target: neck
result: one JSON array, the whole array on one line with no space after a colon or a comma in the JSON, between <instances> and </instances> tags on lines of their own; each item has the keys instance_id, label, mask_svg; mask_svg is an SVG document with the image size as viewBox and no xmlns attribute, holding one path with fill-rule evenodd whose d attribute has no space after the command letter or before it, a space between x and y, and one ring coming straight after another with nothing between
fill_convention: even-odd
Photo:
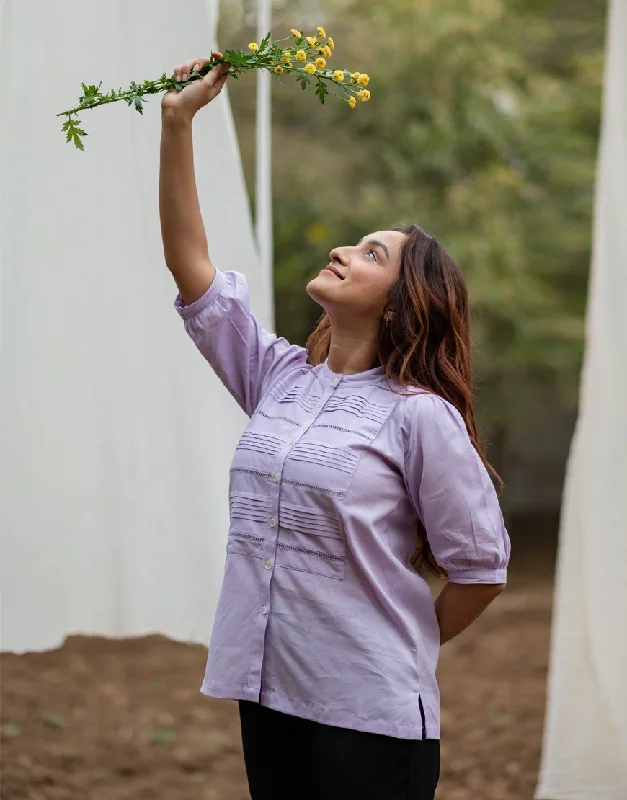
<instances>
[{"instance_id":1,"label":"neck","mask_svg":"<svg viewBox=\"0 0 627 800\"><path fill-rule=\"evenodd\" d=\"M340 374L357 374L371 369L378 364L376 333L370 328L361 329L354 327L347 327L332 319L331 326L331 339L327 361L327 365L331 371Z\"/></svg>"}]
</instances>

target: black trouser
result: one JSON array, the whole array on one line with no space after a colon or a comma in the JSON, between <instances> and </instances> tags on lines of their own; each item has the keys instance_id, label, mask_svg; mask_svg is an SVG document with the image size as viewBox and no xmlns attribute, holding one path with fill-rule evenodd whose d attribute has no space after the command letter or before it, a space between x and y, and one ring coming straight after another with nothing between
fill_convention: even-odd
<instances>
[{"instance_id":1,"label":"black trouser","mask_svg":"<svg viewBox=\"0 0 627 800\"><path fill-rule=\"evenodd\" d=\"M251 702L240 701L240 715L243 747L250 792L252 800L433 800L439 776L440 740L407 740L326 725L281 713Z\"/></svg>"}]
</instances>

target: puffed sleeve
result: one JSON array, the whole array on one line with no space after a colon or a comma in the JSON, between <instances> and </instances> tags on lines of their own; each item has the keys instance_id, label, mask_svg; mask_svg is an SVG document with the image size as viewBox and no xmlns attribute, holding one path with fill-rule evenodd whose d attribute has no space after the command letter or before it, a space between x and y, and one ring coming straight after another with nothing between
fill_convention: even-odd
<instances>
[{"instance_id":1,"label":"puffed sleeve","mask_svg":"<svg viewBox=\"0 0 627 800\"><path fill-rule=\"evenodd\" d=\"M306 363L306 352L304 348L289 344L286 340L264 330L250 310L248 287L245 277L239 273L217 271L212 284L204 295L190 305L185 305L179 295L175 302L175 308L184 320L185 328L199 350L209 363L222 382L248 416L252 416L264 392L289 371Z\"/></svg>"},{"instance_id":2,"label":"puffed sleeve","mask_svg":"<svg viewBox=\"0 0 627 800\"><path fill-rule=\"evenodd\" d=\"M453 406L438 396L424 393L408 399L403 429L405 440L405 476L407 488L417 513L424 525L430 546L438 564L448 571L450 581L456 583L505 583L510 552L510 543L494 486L469 437L462 417Z\"/></svg>"}]
</instances>

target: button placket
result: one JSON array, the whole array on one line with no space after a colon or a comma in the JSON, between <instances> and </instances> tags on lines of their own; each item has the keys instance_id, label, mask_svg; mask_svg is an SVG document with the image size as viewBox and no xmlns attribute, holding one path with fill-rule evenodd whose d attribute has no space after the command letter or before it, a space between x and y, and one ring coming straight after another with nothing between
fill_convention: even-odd
<instances>
[{"instance_id":1,"label":"button placket","mask_svg":"<svg viewBox=\"0 0 627 800\"><path fill-rule=\"evenodd\" d=\"M292 433L285 439L288 446L288 452L283 459L283 464L293 445L303 437L315 422L332 394L334 388L340 384L340 379L336 378L333 382L333 386L326 388L317 404L311 412L309 422L296 434ZM270 571L273 565L271 559L266 559L263 565L265 570ZM274 484L280 483L280 473L272 473L272 480ZM268 527L275 528L277 524L275 517L268 518ZM260 609L260 613L264 616L268 614L268 606L264 604Z\"/></svg>"},{"instance_id":2,"label":"button placket","mask_svg":"<svg viewBox=\"0 0 627 800\"><path fill-rule=\"evenodd\" d=\"M325 406L331 395L332 391L326 388L317 405L311 413L311 416L308 423L300 432L300 433L296 439L301 439L314 424Z\"/></svg>"},{"instance_id":3,"label":"button placket","mask_svg":"<svg viewBox=\"0 0 627 800\"><path fill-rule=\"evenodd\" d=\"M279 500L281 475L285 461L291 449L307 432L319 416L334 390L341 382L341 378L334 378L331 386L327 385L323 390L322 394L316 405L308 414L309 420L304 426L299 428L297 434L292 430L286 438L288 449L281 459L281 464L276 463L280 470L272 473L270 479L272 483L277 486L277 493L271 492L274 499L275 514L268 516L267 521L268 527L274 530L276 536L278 532L278 519L280 515L280 504ZM262 563L264 572L267 573L267 578L263 581L268 591L272 581L274 561L270 558L266 558ZM259 616L268 617L270 609L269 602L265 602L258 606Z\"/></svg>"}]
</instances>

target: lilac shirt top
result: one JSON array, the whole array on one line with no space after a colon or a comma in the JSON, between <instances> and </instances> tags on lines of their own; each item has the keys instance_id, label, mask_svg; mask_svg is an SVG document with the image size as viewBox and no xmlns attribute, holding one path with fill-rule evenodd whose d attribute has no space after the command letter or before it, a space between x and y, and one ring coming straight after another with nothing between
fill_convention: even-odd
<instances>
[{"instance_id":1,"label":"lilac shirt top","mask_svg":"<svg viewBox=\"0 0 627 800\"><path fill-rule=\"evenodd\" d=\"M326 365L308 366L305 350L263 330L249 309L247 285L242 274L219 271L207 293L191 305L175 302L190 337L251 420L235 451L230 474L230 517L225 574L215 619L202 691L213 697L257 701L273 709L326 724L409 739L439 738L439 695L435 674L439 650L439 630L429 586L409 564L416 545L417 520L423 520L433 553L455 583L505 583L509 541L493 485L471 442L460 414L442 398L416 390L411 396L400 396L387 386L382 367L352 375L334 374Z\"/></svg>"}]
</instances>

